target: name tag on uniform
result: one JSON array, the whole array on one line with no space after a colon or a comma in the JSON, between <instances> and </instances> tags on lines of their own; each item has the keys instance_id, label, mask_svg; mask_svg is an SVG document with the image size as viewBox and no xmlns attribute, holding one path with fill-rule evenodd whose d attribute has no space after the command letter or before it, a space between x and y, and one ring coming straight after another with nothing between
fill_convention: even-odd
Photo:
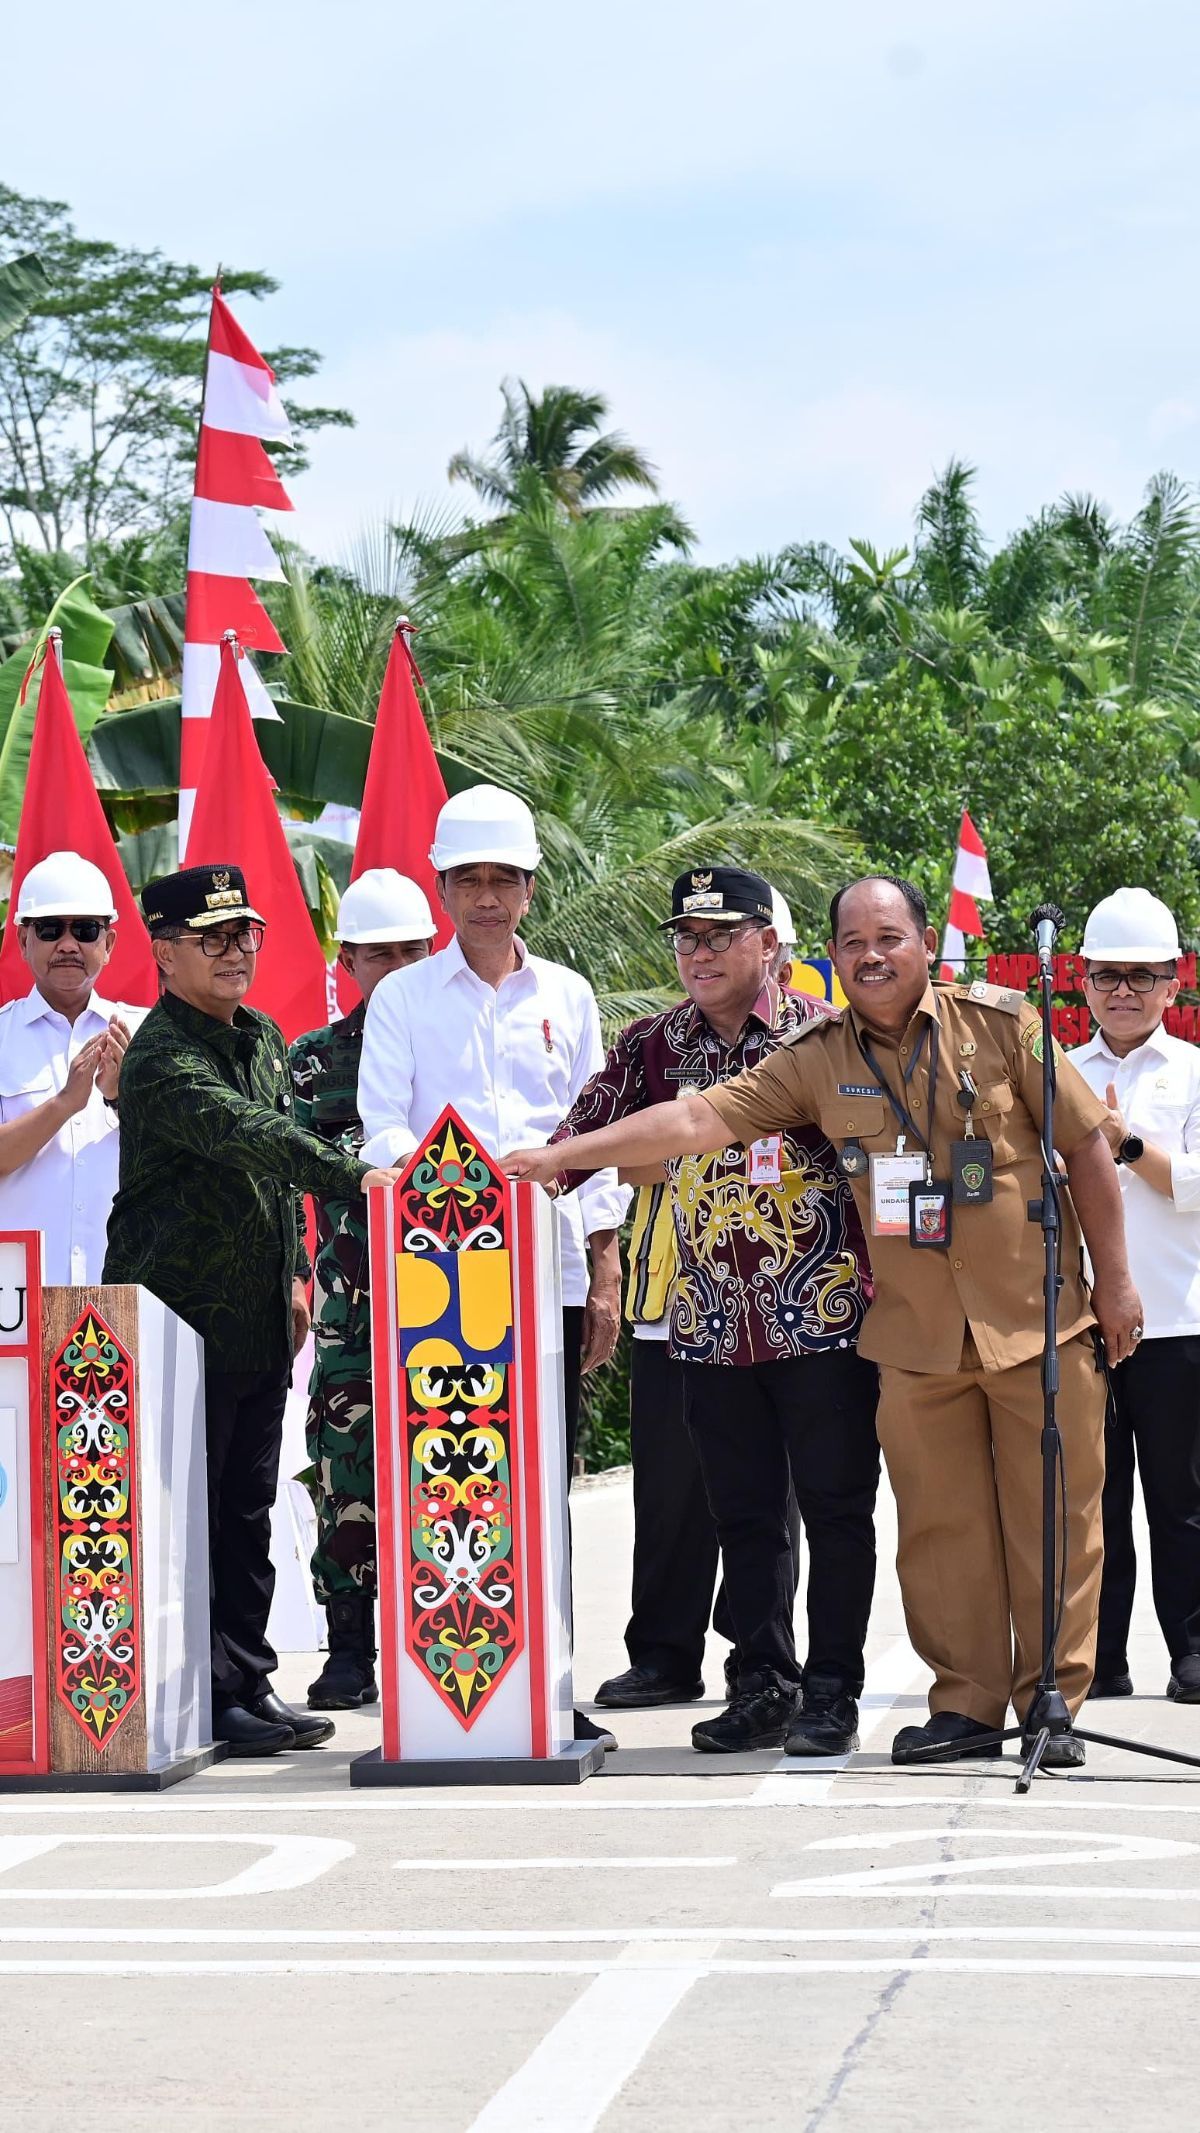
<instances>
[{"instance_id":1,"label":"name tag on uniform","mask_svg":"<svg viewBox=\"0 0 1200 2133\"><path fill-rule=\"evenodd\" d=\"M923 1182L926 1175L926 1158L922 1152L886 1156L872 1154L870 1158L871 1232L874 1236L909 1237L909 1187L916 1182Z\"/></svg>"},{"instance_id":2,"label":"name tag on uniform","mask_svg":"<svg viewBox=\"0 0 1200 2133\"><path fill-rule=\"evenodd\" d=\"M952 1196L954 1204L967 1205L990 1203L993 1197L993 1150L990 1141L976 1138L954 1141L951 1148L952 1168Z\"/></svg>"},{"instance_id":3,"label":"name tag on uniform","mask_svg":"<svg viewBox=\"0 0 1200 2133\"><path fill-rule=\"evenodd\" d=\"M752 1185L779 1185L782 1177L782 1136L778 1134L763 1136L749 1146L749 1180Z\"/></svg>"}]
</instances>

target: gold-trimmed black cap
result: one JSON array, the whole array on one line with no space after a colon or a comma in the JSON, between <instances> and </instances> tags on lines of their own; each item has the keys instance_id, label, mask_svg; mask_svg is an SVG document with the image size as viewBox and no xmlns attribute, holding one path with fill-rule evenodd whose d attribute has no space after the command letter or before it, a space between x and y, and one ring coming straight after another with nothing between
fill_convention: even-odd
<instances>
[{"instance_id":1,"label":"gold-trimmed black cap","mask_svg":"<svg viewBox=\"0 0 1200 2133\"><path fill-rule=\"evenodd\" d=\"M202 930L233 920L254 920L265 924L260 913L249 903L244 874L235 864L188 867L148 883L140 895L146 923L152 934L156 928L182 926L191 930Z\"/></svg>"},{"instance_id":2,"label":"gold-trimmed black cap","mask_svg":"<svg viewBox=\"0 0 1200 2133\"><path fill-rule=\"evenodd\" d=\"M659 922L665 928L701 921L734 925L753 917L765 924L773 924L773 901L771 887L764 878L750 871L725 867L688 869L677 877L672 888L672 910L670 918Z\"/></svg>"}]
</instances>

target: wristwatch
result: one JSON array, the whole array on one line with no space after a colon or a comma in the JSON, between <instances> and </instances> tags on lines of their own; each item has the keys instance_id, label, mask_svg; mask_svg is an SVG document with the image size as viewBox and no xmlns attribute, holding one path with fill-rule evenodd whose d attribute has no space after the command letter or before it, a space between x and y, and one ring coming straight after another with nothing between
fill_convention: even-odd
<instances>
[{"instance_id":1,"label":"wristwatch","mask_svg":"<svg viewBox=\"0 0 1200 2133\"><path fill-rule=\"evenodd\" d=\"M1142 1137L1134 1133L1128 1133L1120 1144L1115 1155L1115 1162L1128 1164L1136 1162L1143 1156L1145 1144Z\"/></svg>"}]
</instances>

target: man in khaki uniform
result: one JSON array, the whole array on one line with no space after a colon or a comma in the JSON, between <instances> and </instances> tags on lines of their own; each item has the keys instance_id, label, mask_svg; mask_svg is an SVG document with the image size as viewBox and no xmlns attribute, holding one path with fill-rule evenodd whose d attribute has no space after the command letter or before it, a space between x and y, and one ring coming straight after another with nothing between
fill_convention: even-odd
<instances>
[{"instance_id":1,"label":"man in khaki uniform","mask_svg":"<svg viewBox=\"0 0 1200 2133\"><path fill-rule=\"evenodd\" d=\"M1010 1698L1024 1725L1041 1664L1042 1235L1026 1208L1040 1194L1041 1026L1024 996L984 985L932 985L928 971L937 943L918 890L889 877L869 877L842 890L831 905L832 952L850 1006L839 1018L806 1024L756 1068L722 1086L654 1107L592 1136L505 1159L508 1172L549 1182L562 1167L634 1165L757 1139L814 1120L840 1150L869 1238L876 1294L858 1345L882 1369L878 1429L898 1505L900 1577L911 1641L935 1673L928 1725L903 1729L893 1746L894 1761L932 1744L970 1741L1002 1725ZM1097 1322L1110 1363L1121 1362L1141 1337L1141 1307L1128 1273L1118 1180L1102 1130L1107 1111L1065 1060L1059 1060L1055 1132L1071 1191L1063 1200L1059 1413L1068 1488L1067 1586L1058 1654L1058 1682L1073 1713L1092 1679L1102 1558L1103 1388L1091 1330ZM1053 1762L1081 1764L1084 1744L1069 1735L1051 1743ZM1095 1269L1091 1302L1080 1274L1080 1226Z\"/></svg>"}]
</instances>

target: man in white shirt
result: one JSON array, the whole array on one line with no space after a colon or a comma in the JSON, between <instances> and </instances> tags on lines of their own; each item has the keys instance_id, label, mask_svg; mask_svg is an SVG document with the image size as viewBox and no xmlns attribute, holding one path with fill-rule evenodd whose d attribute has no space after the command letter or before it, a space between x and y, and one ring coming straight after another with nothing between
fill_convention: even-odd
<instances>
[{"instance_id":1,"label":"man in white shirt","mask_svg":"<svg viewBox=\"0 0 1200 2133\"><path fill-rule=\"evenodd\" d=\"M441 900L456 936L439 954L385 976L372 993L366 1016L358 1090L364 1161L401 1164L449 1102L496 1160L507 1147L549 1138L604 1057L597 1004L590 985L578 972L530 954L516 931L532 903L540 855L532 813L516 795L482 784L450 798L439 814L431 854ZM564 1200L560 1211L568 1468L570 1473L578 1424L580 1375L610 1360L620 1328L621 1286L617 1232L630 1196L610 1169L590 1177L586 1188ZM602 1737L591 1722L577 1713L576 1737Z\"/></svg>"},{"instance_id":2,"label":"man in white shirt","mask_svg":"<svg viewBox=\"0 0 1200 2133\"><path fill-rule=\"evenodd\" d=\"M118 1127L115 1101L122 1058L132 1031L146 1010L113 1003L94 990L115 945L115 908L111 888L100 869L73 852L55 852L28 871L20 889L15 916L21 952L34 977L31 992L0 1007L0 1229L41 1229L45 1239L44 1279L54 1285L100 1282L105 1253L108 1217L118 1181Z\"/></svg>"},{"instance_id":3,"label":"man in white shirt","mask_svg":"<svg viewBox=\"0 0 1200 2133\"><path fill-rule=\"evenodd\" d=\"M1130 1268L1145 1310L1144 1340L1111 1374L1113 1392L1106 1429L1106 1477L1103 1496L1104 1564L1093 1697L1133 1694L1126 1650L1137 1574L1132 1516L1135 1459L1140 1472L1149 1528L1153 1597L1172 1667L1167 1694L1177 1701L1200 1703L1200 1050L1164 1032L1162 1018L1180 989L1175 967L1180 950L1175 920L1166 905L1143 888L1122 888L1098 904L1089 917L1081 952L1086 964L1083 992L1100 1030L1069 1057L1110 1111L1105 1131L1120 1171Z\"/></svg>"}]
</instances>

